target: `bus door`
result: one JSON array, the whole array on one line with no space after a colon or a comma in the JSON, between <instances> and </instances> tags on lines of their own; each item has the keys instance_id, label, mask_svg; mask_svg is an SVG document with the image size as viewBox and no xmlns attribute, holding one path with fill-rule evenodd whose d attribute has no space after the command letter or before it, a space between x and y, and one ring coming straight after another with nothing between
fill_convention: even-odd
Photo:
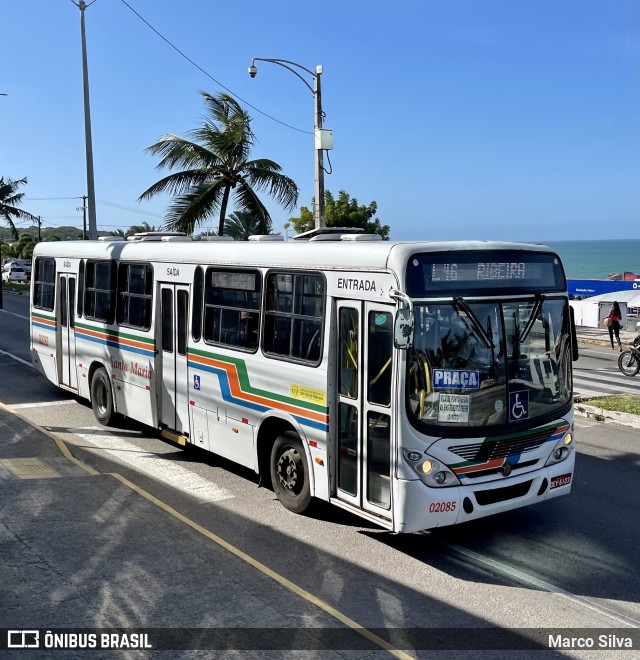
<instances>
[{"instance_id":1,"label":"bus door","mask_svg":"<svg viewBox=\"0 0 640 660\"><path fill-rule=\"evenodd\" d=\"M56 343L58 347L58 375L60 384L72 389L77 390L78 385L77 380L75 332L75 316L74 312L75 306L76 276L69 274L58 274L58 299L57 324L58 337Z\"/></svg>"},{"instance_id":2,"label":"bus door","mask_svg":"<svg viewBox=\"0 0 640 660\"><path fill-rule=\"evenodd\" d=\"M160 398L161 402L160 424L179 433L189 434L187 360L187 345L189 294L189 286L160 282L158 285L160 290L158 297L160 308L158 316L160 320L158 344L160 349L162 379L159 384L161 388Z\"/></svg>"},{"instance_id":3,"label":"bus door","mask_svg":"<svg viewBox=\"0 0 640 660\"><path fill-rule=\"evenodd\" d=\"M393 322L394 306L355 301L339 301L337 305L338 349L338 420L336 462L336 492L339 499L386 518L391 518L391 479L392 435L391 412L393 373Z\"/></svg>"}]
</instances>

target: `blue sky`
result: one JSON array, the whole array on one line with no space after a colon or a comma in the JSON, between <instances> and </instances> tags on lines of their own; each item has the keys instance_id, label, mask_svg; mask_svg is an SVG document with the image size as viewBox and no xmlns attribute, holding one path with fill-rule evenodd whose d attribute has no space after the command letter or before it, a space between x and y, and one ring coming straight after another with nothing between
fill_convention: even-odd
<instances>
[{"instance_id":1,"label":"blue sky","mask_svg":"<svg viewBox=\"0 0 640 660\"><path fill-rule=\"evenodd\" d=\"M314 185L313 97L299 79L277 65L260 63L256 79L246 73L253 57L285 58L311 69L321 63L325 126L334 131L334 148L330 153L332 173L325 177L325 187L336 194L342 188L364 205L376 200L380 221L391 226L391 239L488 239L537 241L640 237L639 41L640 13L636 0L403 0L393 3L370 0L291 0L214 2L210 0L126 0L146 21L203 69L246 102L301 131L286 128L249 107L258 141L252 156L273 158L300 187L299 205L310 206ZM86 10L86 20L98 229L124 228L144 222L160 226L168 198L138 204L137 197L162 174L155 170L156 159L142 151L166 133L185 135L205 114L199 90L216 94L224 89L184 59L137 17L122 0L98 0ZM80 12L70 0L3 0L0 48L0 129L0 177L27 178L25 209L42 216L44 226L83 226L77 198L86 193L80 28ZM267 201L277 232L291 214Z\"/></svg>"}]
</instances>

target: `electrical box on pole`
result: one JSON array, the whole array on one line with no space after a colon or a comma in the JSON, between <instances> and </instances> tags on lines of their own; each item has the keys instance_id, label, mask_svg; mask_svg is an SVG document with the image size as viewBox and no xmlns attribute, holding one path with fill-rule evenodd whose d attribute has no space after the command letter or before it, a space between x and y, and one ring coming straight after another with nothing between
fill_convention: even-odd
<instances>
[{"instance_id":1,"label":"electrical box on pole","mask_svg":"<svg viewBox=\"0 0 640 660\"><path fill-rule=\"evenodd\" d=\"M316 150L333 150L333 130L321 128L315 130L315 146Z\"/></svg>"}]
</instances>

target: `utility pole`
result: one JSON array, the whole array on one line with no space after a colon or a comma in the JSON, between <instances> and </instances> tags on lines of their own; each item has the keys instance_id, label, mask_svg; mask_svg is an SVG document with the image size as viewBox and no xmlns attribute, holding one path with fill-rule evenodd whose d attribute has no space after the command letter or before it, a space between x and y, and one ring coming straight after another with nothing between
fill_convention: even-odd
<instances>
[{"instance_id":1,"label":"utility pole","mask_svg":"<svg viewBox=\"0 0 640 660\"><path fill-rule=\"evenodd\" d=\"M41 234L41 216L37 216L38 236L38 242L41 242L42 239Z\"/></svg>"},{"instance_id":2,"label":"utility pole","mask_svg":"<svg viewBox=\"0 0 640 660\"><path fill-rule=\"evenodd\" d=\"M97 227L95 201L94 174L91 129L88 74L86 42L84 12L95 0L87 4L84 0L75 1L71 0L80 10L81 16L81 30L82 52L84 105L86 161L87 179L89 221L89 240L97 240Z\"/></svg>"},{"instance_id":3,"label":"utility pole","mask_svg":"<svg viewBox=\"0 0 640 660\"><path fill-rule=\"evenodd\" d=\"M76 210L79 211L81 210L83 213L83 221L82 240L86 240L86 222L87 200L87 196L85 195L80 197L83 201L83 207L77 207Z\"/></svg>"}]
</instances>

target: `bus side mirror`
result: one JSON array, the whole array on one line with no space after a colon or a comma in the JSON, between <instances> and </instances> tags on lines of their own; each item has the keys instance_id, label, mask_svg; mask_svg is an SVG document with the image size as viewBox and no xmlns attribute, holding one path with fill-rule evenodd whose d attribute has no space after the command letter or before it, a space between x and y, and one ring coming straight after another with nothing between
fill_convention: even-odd
<instances>
[{"instance_id":1,"label":"bus side mirror","mask_svg":"<svg viewBox=\"0 0 640 660\"><path fill-rule=\"evenodd\" d=\"M411 347L413 339L414 321L414 317L412 311L406 308L397 309L395 320L394 329L394 343L396 348L405 349L405 350Z\"/></svg>"}]
</instances>

